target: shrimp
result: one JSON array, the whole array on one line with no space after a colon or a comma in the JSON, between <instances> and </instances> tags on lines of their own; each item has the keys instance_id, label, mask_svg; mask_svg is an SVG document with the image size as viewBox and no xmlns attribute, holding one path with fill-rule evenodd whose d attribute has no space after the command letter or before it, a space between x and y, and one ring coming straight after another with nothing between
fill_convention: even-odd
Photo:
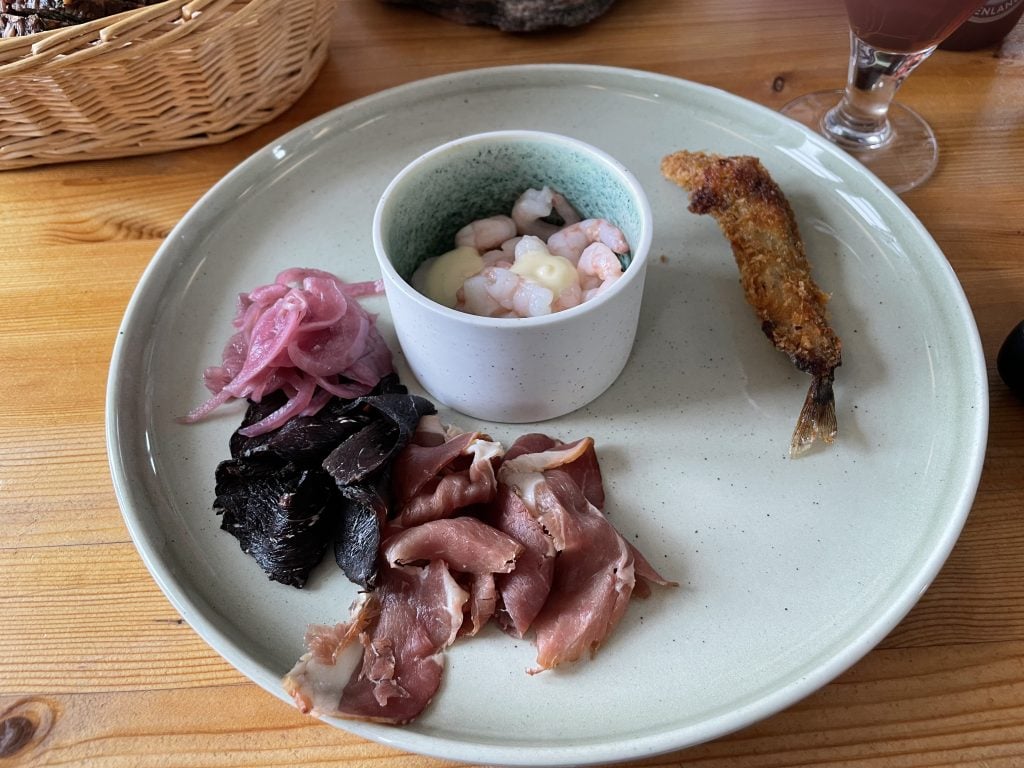
<instances>
[{"instance_id":1,"label":"shrimp","mask_svg":"<svg viewBox=\"0 0 1024 768\"><path fill-rule=\"evenodd\" d=\"M562 220L563 227L578 223L583 218L570 202L561 194L557 192L552 192L552 204L555 212Z\"/></svg>"},{"instance_id":2,"label":"shrimp","mask_svg":"<svg viewBox=\"0 0 1024 768\"><path fill-rule=\"evenodd\" d=\"M510 216L498 215L471 222L456 233L456 251L446 254L450 262L454 253L466 250L476 254L475 261L465 257L465 269L451 269L453 280L445 282L445 304L463 311L485 317L527 317L543 315L576 306L606 290L621 276L623 267L617 254L628 254L629 246L624 233L605 219L583 219L563 195L546 186L540 189L528 189L517 199ZM414 275L414 285L423 292L423 280ZM423 263L433 270L438 259ZM453 282L457 277L463 280L457 287ZM587 258L580 264L583 253L588 252Z\"/></svg>"},{"instance_id":3,"label":"shrimp","mask_svg":"<svg viewBox=\"0 0 1024 768\"><path fill-rule=\"evenodd\" d=\"M497 317L505 311L500 303L493 298L488 291L488 279L482 272L465 280L458 292L456 309L472 314L484 317Z\"/></svg>"},{"instance_id":4,"label":"shrimp","mask_svg":"<svg viewBox=\"0 0 1024 768\"><path fill-rule=\"evenodd\" d=\"M515 260L510 269L525 279L539 284L551 291L554 297L552 304L552 311L557 311L578 305L582 300L582 292L580 286L580 277L576 266L564 258L551 255L542 239L532 236L523 236L515 246Z\"/></svg>"},{"instance_id":5,"label":"shrimp","mask_svg":"<svg viewBox=\"0 0 1024 768\"><path fill-rule=\"evenodd\" d=\"M517 236L503 242L500 247L486 252L482 255L484 267L491 266L498 266L507 267L511 266L515 259L516 246L522 238Z\"/></svg>"},{"instance_id":6,"label":"shrimp","mask_svg":"<svg viewBox=\"0 0 1024 768\"><path fill-rule=\"evenodd\" d=\"M531 317L552 314L555 297L551 290L537 283L528 280L522 279L513 297L513 309L518 317Z\"/></svg>"},{"instance_id":7,"label":"shrimp","mask_svg":"<svg viewBox=\"0 0 1024 768\"><path fill-rule=\"evenodd\" d=\"M580 305L585 299L582 289L579 283L573 283L564 289L556 296L552 304L552 311L559 311Z\"/></svg>"},{"instance_id":8,"label":"shrimp","mask_svg":"<svg viewBox=\"0 0 1024 768\"><path fill-rule=\"evenodd\" d=\"M499 267L488 267L464 282L460 290L460 300L456 308L469 313L490 317L531 317L549 314L554 311L555 295L551 290L535 282L524 279L507 268Z\"/></svg>"},{"instance_id":9,"label":"shrimp","mask_svg":"<svg viewBox=\"0 0 1024 768\"><path fill-rule=\"evenodd\" d=\"M610 222L604 219L587 219L568 226L550 235L547 241L548 248L551 253L568 259L574 264L578 263L581 255L589 244L601 242L616 254L625 254L629 252L629 244L623 232Z\"/></svg>"},{"instance_id":10,"label":"shrimp","mask_svg":"<svg viewBox=\"0 0 1024 768\"><path fill-rule=\"evenodd\" d=\"M578 268L582 292L582 301L587 301L602 293L612 286L623 274L621 264L617 255L604 243L598 242L591 244L585 248L579 259Z\"/></svg>"},{"instance_id":11,"label":"shrimp","mask_svg":"<svg viewBox=\"0 0 1024 768\"><path fill-rule=\"evenodd\" d=\"M527 189L515 202L511 214L517 228L518 234L537 236L545 240L559 230L560 226L544 220L554 212L564 221L563 226L579 222L582 218L563 195L546 186L541 189Z\"/></svg>"},{"instance_id":12,"label":"shrimp","mask_svg":"<svg viewBox=\"0 0 1024 768\"><path fill-rule=\"evenodd\" d=\"M814 283L795 216L784 194L757 158L748 156L727 157L683 151L665 157L660 165L663 175L689 192L692 213L713 215L731 245L747 301L756 311L764 331L776 348L787 354L796 368L813 376L791 440L790 455L794 457L806 451L818 437L830 445L838 434L833 387L834 370L841 365L842 343L827 321L826 307L829 296Z\"/></svg>"},{"instance_id":13,"label":"shrimp","mask_svg":"<svg viewBox=\"0 0 1024 768\"><path fill-rule=\"evenodd\" d=\"M498 267L491 267L483 270L480 275L484 280L484 284L487 294L502 307L507 310L513 310L515 294L522 279L509 269Z\"/></svg>"},{"instance_id":14,"label":"shrimp","mask_svg":"<svg viewBox=\"0 0 1024 768\"><path fill-rule=\"evenodd\" d=\"M464 282L459 292L460 298L456 308L477 315L493 317L501 316L514 311L515 295L521 281L520 277L507 268L490 266L485 268Z\"/></svg>"},{"instance_id":15,"label":"shrimp","mask_svg":"<svg viewBox=\"0 0 1024 768\"><path fill-rule=\"evenodd\" d=\"M502 215L498 215L477 220L461 228L455 235L455 242L457 247L468 246L483 252L499 247L505 241L516 236L516 222L508 216Z\"/></svg>"}]
</instances>

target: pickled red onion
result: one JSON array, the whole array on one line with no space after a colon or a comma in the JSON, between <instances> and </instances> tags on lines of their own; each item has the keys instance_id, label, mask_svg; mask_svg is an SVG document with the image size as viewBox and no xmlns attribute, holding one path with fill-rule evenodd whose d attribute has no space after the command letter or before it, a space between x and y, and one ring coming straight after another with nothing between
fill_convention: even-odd
<instances>
[{"instance_id":1,"label":"pickled red onion","mask_svg":"<svg viewBox=\"0 0 1024 768\"><path fill-rule=\"evenodd\" d=\"M391 353L375 326L375 316L368 314L356 299L384 292L381 280L348 284L326 271L293 267L280 273L272 284L261 286L239 296L233 325L237 329L223 349L221 365L204 370L204 384L214 395L180 420L191 424L206 417L219 406L234 399L247 399L258 402L270 392L283 391L288 399L284 405L264 419L240 431L250 437L277 429L292 417L314 415L333 396L352 398L367 394L380 379L393 371Z\"/></svg>"}]
</instances>

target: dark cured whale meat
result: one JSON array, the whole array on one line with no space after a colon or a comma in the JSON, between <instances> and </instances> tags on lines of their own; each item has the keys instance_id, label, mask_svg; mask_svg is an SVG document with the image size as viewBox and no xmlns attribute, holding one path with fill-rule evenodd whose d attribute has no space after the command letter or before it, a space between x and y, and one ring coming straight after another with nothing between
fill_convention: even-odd
<instances>
[{"instance_id":1,"label":"dark cured whale meat","mask_svg":"<svg viewBox=\"0 0 1024 768\"><path fill-rule=\"evenodd\" d=\"M356 401L367 412L376 413L376 418L337 446L323 461L322 467L334 480L344 500L340 509L339 531L334 543L335 559L350 580L366 589L371 589L376 585L377 556L381 527L388 516L392 501L389 493L392 461L410 440L421 417L436 411L430 401L414 395L385 393L363 397Z\"/></svg>"},{"instance_id":2,"label":"dark cured whale meat","mask_svg":"<svg viewBox=\"0 0 1024 768\"><path fill-rule=\"evenodd\" d=\"M350 580L366 589L375 588L377 579L377 558L381 537L381 529L387 514L387 504L384 494L378 489L363 484L344 487L341 492L340 523L338 534L334 540L334 552L336 562Z\"/></svg>"},{"instance_id":3,"label":"dark cured whale meat","mask_svg":"<svg viewBox=\"0 0 1024 768\"><path fill-rule=\"evenodd\" d=\"M276 467L267 462L230 459L221 463L217 470L217 508L223 515L221 528L237 538L243 551L252 556L272 580L298 587L304 585L310 571L322 558L333 532L330 510L337 507L339 494L333 483L321 472L291 463Z\"/></svg>"},{"instance_id":4,"label":"dark cured whale meat","mask_svg":"<svg viewBox=\"0 0 1024 768\"><path fill-rule=\"evenodd\" d=\"M235 457L257 458L274 456L283 459L306 458L315 463L346 438L363 428L365 423L361 418L343 412L332 402L314 417L296 417L277 430L253 437L245 437L236 431L231 438L231 454ZM251 404L247 414L252 411L259 418L276 410L275 405L281 405L285 400L284 395L277 394L272 398L265 398L262 404Z\"/></svg>"},{"instance_id":5,"label":"dark cured whale meat","mask_svg":"<svg viewBox=\"0 0 1024 768\"><path fill-rule=\"evenodd\" d=\"M279 393L249 405L242 423L229 442L232 457L217 466L215 510L223 516L221 528L232 534L272 580L301 588L333 540L336 560L351 580L365 588L373 587L380 526L388 514L390 477L390 461L409 440L421 416L435 411L432 402L408 393L393 374L382 379L370 395L350 400L334 398L314 416L294 418L275 431L248 438L240 432L276 410L286 398Z\"/></svg>"}]
</instances>

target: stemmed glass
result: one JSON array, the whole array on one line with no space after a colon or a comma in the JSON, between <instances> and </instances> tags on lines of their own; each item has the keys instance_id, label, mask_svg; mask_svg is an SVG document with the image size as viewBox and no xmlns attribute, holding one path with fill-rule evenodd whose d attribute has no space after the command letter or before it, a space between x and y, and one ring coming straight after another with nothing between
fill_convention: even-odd
<instances>
[{"instance_id":1,"label":"stemmed glass","mask_svg":"<svg viewBox=\"0 0 1024 768\"><path fill-rule=\"evenodd\" d=\"M897 194L907 191L926 181L937 165L938 147L934 133L926 121L913 110L892 100L905 79L946 38L982 4L984 0L845 0L850 25L851 51L846 90L813 93L795 99L782 108L783 113L821 133L851 154L876 174Z\"/></svg>"}]
</instances>

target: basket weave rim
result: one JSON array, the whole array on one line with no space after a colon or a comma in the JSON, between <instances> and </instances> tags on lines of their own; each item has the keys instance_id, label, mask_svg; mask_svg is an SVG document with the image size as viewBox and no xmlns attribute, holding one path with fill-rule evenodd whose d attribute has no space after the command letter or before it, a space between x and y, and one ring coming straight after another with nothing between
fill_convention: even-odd
<instances>
[{"instance_id":1,"label":"basket weave rim","mask_svg":"<svg viewBox=\"0 0 1024 768\"><path fill-rule=\"evenodd\" d=\"M155 5L105 18L95 23L0 42L0 51L0 171L36 165L147 154L224 142L268 122L293 104L310 85L327 58L333 16L339 0L166 0Z\"/></svg>"},{"instance_id":2,"label":"basket weave rim","mask_svg":"<svg viewBox=\"0 0 1024 768\"><path fill-rule=\"evenodd\" d=\"M159 3L71 26L0 40L0 76L37 71L51 71L54 66L67 66L99 56L109 62L113 51L144 44L165 43L192 33L200 26L229 19L253 7L271 4L282 0L165 0ZM233 9L237 9L236 13L221 13Z\"/></svg>"}]
</instances>

